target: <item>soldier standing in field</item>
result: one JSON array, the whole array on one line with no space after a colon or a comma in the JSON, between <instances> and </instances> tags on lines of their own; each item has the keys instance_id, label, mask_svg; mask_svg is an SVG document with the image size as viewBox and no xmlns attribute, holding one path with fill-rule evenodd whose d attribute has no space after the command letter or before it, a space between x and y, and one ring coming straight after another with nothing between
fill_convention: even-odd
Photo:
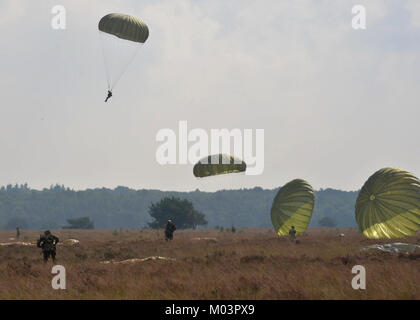
<instances>
[{"instance_id":1,"label":"soldier standing in field","mask_svg":"<svg viewBox=\"0 0 420 320\"><path fill-rule=\"evenodd\" d=\"M176 229L176 225L170 220L168 220L166 225L165 232L165 239L166 241L174 239L173 238L173 233Z\"/></svg>"},{"instance_id":2,"label":"soldier standing in field","mask_svg":"<svg viewBox=\"0 0 420 320\"><path fill-rule=\"evenodd\" d=\"M59 241L58 237L52 235L50 231L48 230L46 231L45 231L43 235L40 235L40 238L37 242L37 247L42 248L44 262L47 262L49 257L51 256L51 257L54 263L55 262L56 254L56 245Z\"/></svg>"},{"instance_id":3,"label":"soldier standing in field","mask_svg":"<svg viewBox=\"0 0 420 320\"><path fill-rule=\"evenodd\" d=\"M291 241L294 241L296 236L296 231L294 226L292 226L289 232L289 236Z\"/></svg>"},{"instance_id":4,"label":"soldier standing in field","mask_svg":"<svg viewBox=\"0 0 420 320\"><path fill-rule=\"evenodd\" d=\"M19 239L20 235L20 231L19 227L16 227L16 238Z\"/></svg>"}]
</instances>

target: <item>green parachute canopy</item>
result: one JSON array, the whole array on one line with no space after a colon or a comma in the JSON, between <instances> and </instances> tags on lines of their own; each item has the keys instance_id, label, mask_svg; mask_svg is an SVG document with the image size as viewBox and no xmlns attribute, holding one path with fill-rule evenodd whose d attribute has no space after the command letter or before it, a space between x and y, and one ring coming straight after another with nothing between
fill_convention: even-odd
<instances>
[{"instance_id":1,"label":"green parachute canopy","mask_svg":"<svg viewBox=\"0 0 420 320\"><path fill-rule=\"evenodd\" d=\"M135 42L144 43L148 38L149 34L149 30L146 24L141 20L137 18L124 14L115 13L111 13L103 17L99 22L98 29L103 32L113 35L119 38Z\"/></svg>"},{"instance_id":2,"label":"green parachute canopy","mask_svg":"<svg viewBox=\"0 0 420 320\"><path fill-rule=\"evenodd\" d=\"M312 186L304 180L300 179L296 179L289 182L280 189L274 199L271 210L271 219L275 230L279 236L283 236L288 235L292 226L294 226L297 235L305 233L311 219L314 206L314 192Z\"/></svg>"},{"instance_id":3,"label":"green parachute canopy","mask_svg":"<svg viewBox=\"0 0 420 320\"><path fill-rule=\"evenodd\" d=\"M355 208L356 219L360 229L366 237L378 239L383 238L395 238L413 235L420 229L420 180L407 171L395 168L384 168L371 175L362 188L358 196Z\"/></svg>"},{"instance_id":4,"label":"green parachute canopy","mask_svg":"<svg viewBox=\"0 0 420 320\"><path fill-rule=\"evenodd\" d=\"M211 155L202 159L194 165L193 172L195 177L201 178L223 174L238 173L246 171L246 163L243 161L231 155L221 154Z\"/></svg>"}]
</instances>

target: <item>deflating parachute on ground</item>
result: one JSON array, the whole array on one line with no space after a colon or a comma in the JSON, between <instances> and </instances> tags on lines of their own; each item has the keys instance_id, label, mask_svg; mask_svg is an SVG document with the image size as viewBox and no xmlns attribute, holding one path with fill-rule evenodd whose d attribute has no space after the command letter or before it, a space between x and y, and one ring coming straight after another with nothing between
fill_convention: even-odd
<instances>
[{"instance_id":1,"label":"deflating parachute on ground","mask_svg":"<svg viewBox=\"0 0 420 320\"><path fill-rule=\"evenodd\" d=\"M211 155L202 159L197 163L195 165L193 169L193 173L195 177L201 178L218 175L245 172L246 170L246 163L243 161L230 155L222 154L215 155Z\"/></svg>"},{"instance_id":2,"label":"deflating parachute on ground","mask_svg":"<svg viewBox=\"0 0 420 320\"><path fill-rule=\"evenodd\" d=\"M395 238L413 235L420 229L420 180L407 171L394 168L384 168L374 173L366 182L359 193L357 200L355 211L356 219L360 229L367 238Z\"/></svg>"},{"instance_id":3,"label":"deflating parachute on ground","mask_svg":"<svg viewBox=\"0 0 420 320\"><path fill-rule=\"evenodd\" d=\"M288 235L292 226L295 226L296 234L303 234L306 230L311 219L314 205L314 191L310 184L304 180L300 179L295 179L286 184L280 189L275 197L271 210L271 219L275 230L279 236L283 236Z\"/></svg>"}]
</instances>

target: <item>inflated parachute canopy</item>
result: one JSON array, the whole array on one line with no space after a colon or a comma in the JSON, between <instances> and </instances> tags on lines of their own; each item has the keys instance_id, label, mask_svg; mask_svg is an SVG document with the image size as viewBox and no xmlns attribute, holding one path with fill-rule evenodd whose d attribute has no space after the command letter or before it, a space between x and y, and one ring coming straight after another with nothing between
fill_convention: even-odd
<instances>
[{"instance_id":1,"label":"inflated parachute canopy","mask_svg":"<svg viewBox=\"0 0 420 320\"><path fill-rule=\"evenodd\" d=\"M193 172L195 177L201 178L223 174L238 173L246 171L246 163L243 161L231 155L221 154L211 155L202 159L194 165Z\"/></svg>"},{"instance_id":2,"label":"inflated parachute canopy","mask_svg":"<svg viewBox=\"0 0 420 320\"><path fill-rule=\"evenodd\" d=\"M360 229L366 237L378 239L383 238L395 238L413 235L420 229L420 180L407 171L395 168L384 168L372 174L363 186L357 198L355 210L356 219Z\"/></svg>"},{"instance_id":3,"label":"inflated parachute canopy","mask_svg":"<svg viewBox=\"0 0 420 320\"><path fill-rule=\"evenodd\" d=\"M314 200L315 200L313 188L309 183L301 179L296 179L289 182L280 189L274 199L271 210L271 219L275 230L279 236L287 236L292 226L294 226L297 235L305 233L311 219L314 206Z\"/></svg>"},{"instance_id":4,"label":"inflated parachute canopy","mask_svg":"<svg viewBox=\"0 0 420 320\"><path fill-rule=\"evenodd\" d=\"M116 13L112 13L103 17L99 22L98 29L103 32L113 35L119 38L127 40L136 42L143 43L148 39L149 34L149 30L146 24L142 20L128 15Z\"/></svg>"}]
</instances>

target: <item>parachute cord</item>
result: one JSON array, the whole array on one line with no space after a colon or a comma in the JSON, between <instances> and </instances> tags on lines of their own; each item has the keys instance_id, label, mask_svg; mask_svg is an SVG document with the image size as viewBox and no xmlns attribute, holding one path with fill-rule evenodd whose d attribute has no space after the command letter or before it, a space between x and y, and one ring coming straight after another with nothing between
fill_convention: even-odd
<instances>
[{"instance_id":1,"label":"parachute cord","mask_svg":"<svg viewBox=\"0 0 420 320\"><path fill-rule=\"evenodd\" d=\"M109 91L112 91L110 82L110 78L109 74L108 65L105 52L105 48L103 40L101 35L101 31L98 31L101 38L101 43L103 58L106 74L106 76L108 88Z\"/></svg>"},{"instance_id":2,"label":"parachute cord","mask_svg":"<svg viewBox=\"0 0 420 320\"><path fill-rule=\"evenodd\" d=\"M111 91L113 90L123 75L127 70L130 65L134 60L140 50L141 45L139 45L135 52L129 61L125 66L122 71L116 79L113 84L110 90Z\"/></svg>"}]
</instances>

